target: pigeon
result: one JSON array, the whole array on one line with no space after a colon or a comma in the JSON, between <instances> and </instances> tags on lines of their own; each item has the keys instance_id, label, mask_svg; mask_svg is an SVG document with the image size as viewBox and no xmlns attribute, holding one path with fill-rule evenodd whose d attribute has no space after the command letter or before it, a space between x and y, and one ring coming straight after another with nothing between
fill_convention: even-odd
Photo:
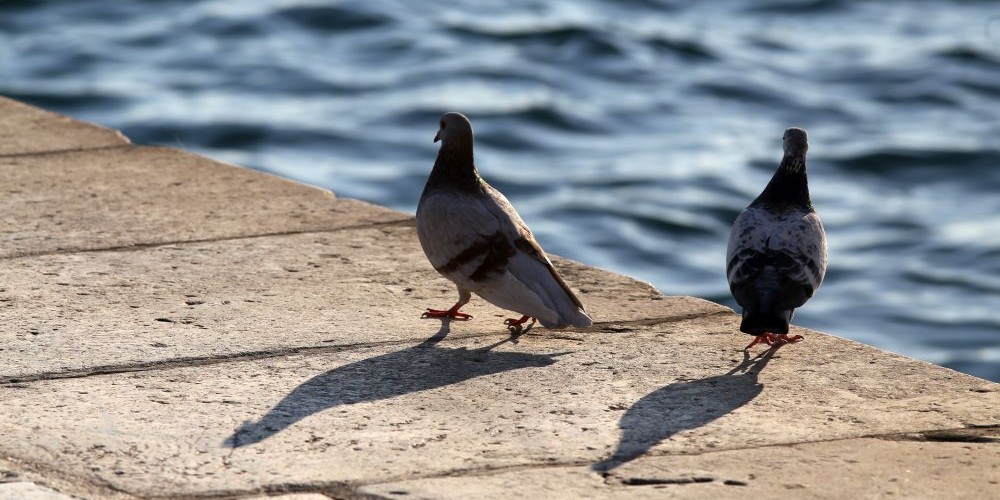
<instances>
[{"instance_id":1,"label":"pigeon","mask_svg":"<svg viewBox=\"0 0 1000 500\"><path fill-rule=\"evenodd\" d=\"M740 331L757 337L745 350L759 343L776 346L803 340L800 335L788 336L789 325L795 308L802 306L822 283L827 265L827 248L824 228L810 200L806 170L807 132L799 128L789 128L784 132L783 141L784 156L777 170L764 190L735 220L729 238L727 254L727 275L730 289L737 302L743 309Z\"/></svg>"},{"instance_id":2,"label":"pigeon","mask_svg":"<svg viewBox=\"0 0 1000 500\"><path fill-rule=\"evenodd\" d=\"M473 132L470 120L460 113L451 112L443 115L434 142L442 141L437 157L418 204L416 215L417 234L424 252L434 268L458 287L459 300L448 310L427 309L422 316L467 320L472 317L459 309L469 302L472 292L500 308L515 311L523 316L519 319L509 318L503 323L514 333L521 333L523 323L531 320L528 329L537 320L545 328L590 327L592 320L581 303L555 269L527 226L507 198L481 177L473 162Z\"/></svg>"}]
</instances>

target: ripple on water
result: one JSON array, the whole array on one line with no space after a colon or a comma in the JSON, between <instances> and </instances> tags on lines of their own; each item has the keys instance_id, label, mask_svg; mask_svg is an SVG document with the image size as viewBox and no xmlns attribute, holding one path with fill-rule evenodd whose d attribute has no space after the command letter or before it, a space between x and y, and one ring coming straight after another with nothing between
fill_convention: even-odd
<instances>
[{"instance_id":1,"label":"ripple on water","mask_svg":"<svg viewBox=\"0 0 1000 500\"><path fill-rule=\"evenodd\" d=\"M929 285L939 289L944 288L959 292L970 293L1000 294L1000 279L981 276L976 270L957 271L952 269L926 268L912 269L903 272L904 277L915 285Z\"/></svg>"},{"instance_id":2,"label":"ripple on water","mask_svg":"<svg viewBox=\"0 0 1000 500\"><path fill-rule=\"evenodd\" d=\"M621 221L630 221L641 227L643 231L647 231L654 234L669 235L710 235L714 233L700 221L700 215L693 215L688 212L676 210L641 208L626 205L605 203L597 204L586 203L580 202L572 202L563 206L562 210L569 214L586 217L592 217L601 215L614 217Z\"/></svg>"},{"instance_id":3,"label":"ripple on water","mask_svg":"<svg viewBox=\"0 0 1000 500\"><path fill-rule=\"evenodd\" d=\"M130 100L124 96L98 92L76 91L45 91L29 89L5 88L0 84L0 91L4 96L44 108L66 110L67 114L73 111L100 106L107 112L126 107Z\"/></svg>"},{"instance_id":4,"label":"ripple on water","mask_svg":"<svg viewBox=\"0 0 1000 500\"><path fill-rule=\"evenodd\" d=\"M840 169L852 173L892 174L896 180L904 180L911 173L920 173L922 178L930 175L934 177L948 176L959 168L963 172L990 172L1000 164L1000 150L938 150L892 149L873 149L859 154L837 158L826 158ZM984 180L980 177L976 180Z\"/></svg>"},{"instance_id":5,"label":"ripple on water","mask_svg":"<svg viewBox=\"0 0 1000 500\"><path fill-rule=\"evenodd\" d=\"M966 45L959 45L936 51L934 55L942 60L964 64L972 64L984 69L995 70L1000 70L1000 56L995 52L990 52L979 48Z\"/></svg>"},{"instance_id":6,"label":"ripple on water","mask_svg":"<svg viewBox=\"0 0 1000 500\"><path fill-rule=\"evenodd\" d=\"M250 38L267 36L271 30L266 20L259 17L238 17L200 16L192 21L187 29L194 33L210 33L215 37L231 41ZM146 46L155 46L170 42L163 37L169 37L175 34L168 32L161 32L157 33L146 33L139 37L130 39L130 43Z\"/></svg>"},{"instance_id":7,"label":"ripple on water","mask_svg":"<svg viewBox=\"0 0 1000 500\"><path fill-rule=\"evenodd\" d=\"M497 118L502 120L505 127L516 127L520 124L529 124L534 128L539 126L543 128L583 134L598 133L608 131L608 127L596 121L587 118L575 113L570 112L566 109L552 105L534 105L510 111L479 113L477 118Z\"/></svg>"},{"instance_id":8,"label":"ripple on water","mask_svg":"<svg viewBox=\"0 0 1000 500\"><path fill-rule=\"evenodd\" d=\"M288 7L275 11L274 15L294 23L300 27L321 32L338 32L370 29L390 24L393 20L390 16L380 13L368 11L360 7L359 2L352 5L303 5Z\"/></svg>"},{"instance_id":9,"label":"ripple on water","mask_svg":"<svg viewBox=\"0 0 1000 500\"><path fill-rule=\"evenodd\" d=\"M826 14L847 9L851 6L850 3L843 0L788 0L786 1L777 1L755 2L745 9L751 12L759 13L780 14Z\"/></svg>"},{"instance_id":10,"label":"ripple on water","mask_svg":"<svg viewBox=\"0 0 1000 500\"><path fill-rule=\"evenodd\" d=\"M600 75L593 73L613 69L607 65L618 65L629 58L631 53L617 35L593 26L557 25L520 25L504 27L492 27L463 24L450 26L451 32L469 43L481 44L492 43L517 48L519 56L527 60L562 66L568 64L590 68L592 77Z\"/></svg>"},{"instance_id":11,"label":"ripple on water","mask_svg":"<svg viewBox=\"0 0 1000 500\"><path fill-rule=\"evenodd\" d=\"M311 149L319 146L357 149L385 147L385 144L376 138L366 137L360 134L349 135L328 129L300 128L248 122L214 122L197 125L187 123L147 121L130 125L122 128L126 135L138 143L154 143L180 145L184 147L200 147L217 150L256 150L268 143L282 144L283 148L298 148Z\"/></svg>"},{"instance_id":12,"label":"ripple on water","mask_svg":"<svg viewBox=\"0 0 1000 500\"><path fill-rule=\"evenodd\" d=\"M743 81L724 82L716 81L704 81L695 85L694 90L714 97L746 103L765 105L788 104L786 99L777 92L759 85Z\"/></svg>"},{"instance_id":13,"label":"ripple on water","mask_svg":"<svg viewBox=\"0 0 1000 500\"><path fill-rule=\"evenodd\" d=\"M715 61L720 59L710 48L700 41L684 38L672 37L661 34L656 34L648 37L643 41L660 54L668 54L695 61Z\"/></svg>"}]
</instances>

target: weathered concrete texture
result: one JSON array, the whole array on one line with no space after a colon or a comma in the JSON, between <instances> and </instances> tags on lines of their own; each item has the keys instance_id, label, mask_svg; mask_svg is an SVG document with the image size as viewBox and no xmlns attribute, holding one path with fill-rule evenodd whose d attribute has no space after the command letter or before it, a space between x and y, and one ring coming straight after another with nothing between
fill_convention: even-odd
<instances>
[{"instance_id":1,"label":"weathered concrete texture","mask_svg":"<svg viewBox=\"0 0 1000 500\"><path fill-rule=\"evenodd\" d=\"M298 349L423 340L435 333L441 322L419 318L426 307L448 308L457 298L455 287L432 270L417 246L414 227L404 225L160 246L138 250L57 254L0 261L0 274L4 279L0 300L6 319L0 338L0 380L27 379L91 370L140 368L177 358L206 358L253 353L284 354ZM729 311L716 304L693 298L665 298L650 286L622 276L567 261L557 261L567 278L578 291L596 320L607 323L655 320ZM455 334L504 333L502 320L510 314L476 298L465 310L477 316L471 321L454 323Z\"/></svg>"},{"instance_id":2,"label":"weathered concrete texture","mask_svg":"<svg viewBox=\"0 0 1000 500\"><path fill-rule=\"evenodd\" d=\"M139 147L128 147L60 154L0 157L0 256L30 255L170 243L313 231L326 231L361 225L406 220L410 217L392 210L354 200L339 199L327 191L171 149Z\"/></svg>"},{"instance_id":3,"label":"weathered concrete texture","mask_svg":"<svg viewBox=\"0 0 1000 500\"><path fill-rule=\"evenodd\" d=\"M756 449L766 457L780 445L990 425L1000 422L1000 394L994 384L825 335L806 332L807 341L777 354L744 360L734 343L735 314L555 337L542 329L512 345L503 335L429 341L402 346L359 346L338 352L9 385L1 391L9 413L0 418L0 434L9 437L3 452L24 461L35 461L138 496L153 496L165 489L177 495L248 492L296 486L325 491L348 491L351 486L513 467L588 466L597 471L612 471L644 455L683 455L692 464L701 453ZM757 468L718 471L737 479ZM995 451L978 459L996 463ZM883 376L894 373L891 384Z\"/></svg>"},{"instance_id":4,"label":"weathered concrete texture","mask_svg":"<svg viewBox=\"0 0 1000 500\"><path fill-rule=\"evenodd\" d=\"M0 96L0 155L25 154L53 151L61 151L121 146L129 144L129 140L119 132L38 109L4 97Z\"/></svg>"},{"instance_id":5,"label":"weathered concrete texture","mask_svg":"<svg viewBox=\"0 0 1000 500\"><path fill-rule=\"evenodd\" d=\"M71 500L75 498L30 482L13 482L11 483L0 483L0 500Z\"/></svg>"},{"instance_id":6,"label":"weathered concrete texture","mask_svg":"<svg viewBox=\"0 0 1000 500\"><path fill-rule=\"evenodd\" d=\"M1000 487L1000 433L992 429L993 437L978 436L979 442L928 442L923 434L853 439L706 453L695 455L644 457L606 474L598 474L586 467L550 467L496 472L479 475L409 480L363 487L361 491L386 498L425 499L591 498L596 499L692 498L731 499L763 498L832 499L869 498L946 498L978 500L996 497Z\"/></svg>"},{"instance_id":7,"label":"weathered concrete texture","mask_svg":"<svg viewBox=\"0 0 1000 500\"><path fill-rule=\"evenodd\" d=\"M1000 463L995 427L1000 425L1000 385L801 328L807 341L758 357L743 357L736 315L719 305L688 297L666 297L645 283L561 259L556 263L599 323L587 330L549 331L539 328L512 340L500 322L510 314L476 299L466 307L476 319L452 323L418 319L424 308L451 306L455 287L433 272L419 250L410 216L357 201L338 199L328 192L169 149L103 143L108 131L0 100L3 134L15 153L0 157L0 312L5 320L0 335L0 481L19 481L23 489L32 483L84 498L190 497L247 498L281 494L291 498L548 498L676 496L799 498L803 497L920 496L984 497L991 493Z\"/></svg>"}]
</instances>

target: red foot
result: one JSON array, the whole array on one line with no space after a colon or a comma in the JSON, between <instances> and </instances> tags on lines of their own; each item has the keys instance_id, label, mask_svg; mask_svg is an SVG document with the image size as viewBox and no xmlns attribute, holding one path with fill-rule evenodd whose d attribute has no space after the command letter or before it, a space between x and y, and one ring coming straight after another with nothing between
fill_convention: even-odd
<instances>
[{"instance_id":1,"label":"red foot","mask_svg":"<svg viewBox=\"0 0 1000 500\"><path fill-rule=\"evenodd\" d=\"M504 323L512 333L521 333L525 328L521 326L530 320L530 324L526 327L529 328L535 323L535 318L525 315L519 319L509 318L504 321Z\"/></svg>"},{"instance_id":2,"label":"red foot","mask_svg":"<svg viewBox=\"0 0 1000 500\"><path fill-rule=\"evenodd\" d=\"M504 324L508 326L516 326L521 325L530 320L533 324L535 320L531 317L526 315L518 319L509 318L504 321Z\"/></svg>"},{"instance_id":3,"label":"red foot","mask_svg":"<svg viewBox=\"0 0 1000 500\"><path fill-rule=\"evenodd\" d=\"M459 312L459 306L455 306L448 310L437 310L428 308L421 316L422 319L427 318L449 318L457 320L464 320L471 319L472 315L465 313Z\"/></svg>"},{"instance_id":4,"label":"red foot","mask_svg":"<svg viewBox=\"0 0 1000 500\"><path fill-rule=\"evenodd\" d=\"M748 345L743 349L746 350L758 344L765 344L776 348L789 343L795 343L803 340L803 337L799 335L788 336L787 334L782 334L764 333L766 334L759 335Z\"/></svg>"}]
</instances>

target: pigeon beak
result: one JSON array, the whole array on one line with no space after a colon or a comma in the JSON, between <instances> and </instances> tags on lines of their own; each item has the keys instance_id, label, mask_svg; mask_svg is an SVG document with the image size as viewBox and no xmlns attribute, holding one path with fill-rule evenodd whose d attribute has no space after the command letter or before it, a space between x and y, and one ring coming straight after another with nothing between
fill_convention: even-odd
<instances>
[{"instance_id":1,"label":"pigeon beak","mask_svg":"<svg viewBox=\"0 0 1000 500\"><path fill-rule=\"evenodd\" d=\"M438 142L441 138L441 131L439 130L435 135L433 141L434 143Z\"/></svg>"}]
</instances>

